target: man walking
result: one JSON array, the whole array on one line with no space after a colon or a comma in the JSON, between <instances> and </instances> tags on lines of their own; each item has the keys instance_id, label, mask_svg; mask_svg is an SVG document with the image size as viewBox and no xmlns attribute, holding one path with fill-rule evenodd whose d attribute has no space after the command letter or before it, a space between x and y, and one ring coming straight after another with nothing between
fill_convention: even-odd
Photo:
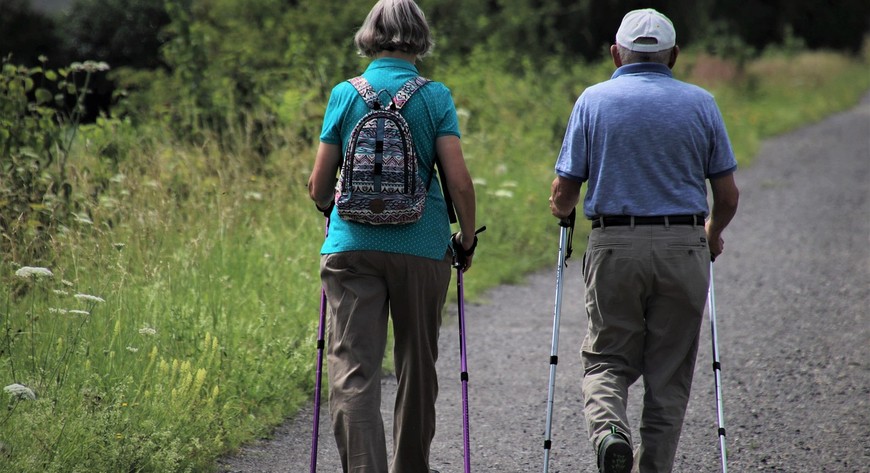
<instances>
[{"instance_id":1,"label":"man walking","mask_svg":"<svg viewBox=\"0 0 870 473\"><path fill-rule=\"evenodd\" d=\"M554 216L565 219L579 202L581 183L588 183L582 211L592 221L583 270L589 326L582 346L584 410L590 440L597 452L600 473L655 472L671 472L690 391L708 285L710 260L723 252L722 232L736 213L739 192L733 178L736 162L718 106L711 94L698 87L674 79L671 71L679 54L674 27L667 17L652 9L630 11L622 21L610 52L617 68L611 79L586 89L575 104L555 168L557 176L552 185L550 207ZM628 388L642 375L645 388L639 442L635 457L626 412ZM712 210L707 207L707 179L712 193Z\"/></svg>"}]
</instances>

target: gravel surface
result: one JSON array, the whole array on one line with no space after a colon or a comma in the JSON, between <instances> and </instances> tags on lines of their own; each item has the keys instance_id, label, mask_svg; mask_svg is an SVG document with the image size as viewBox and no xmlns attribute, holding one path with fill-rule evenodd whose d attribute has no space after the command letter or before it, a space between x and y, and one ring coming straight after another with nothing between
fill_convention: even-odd
<instances>
[{"instance_id":1,"label":"gravel surface","mask_svg":"<svg viewBox=\"0 0 870 473\"><path fill-rule=\"evenodd\" d=\"M870 198L870 95L857 108L765 143L753 166L737 171L741 197L739 213L725 234L725 254L714 264L717 320L729 468L731 472L870 472ZM524 285L498 287L486 294L481 304L466 304L472 470L476 472L524 473L543 470L543 448L559 229L553 222L553 269L530 275ZM587 440L581 409L579 347L586 327L579 250L567 265L562 311L550 467L550 472L596 472L594 454ZM674 472L721 472L720 464L709 321L704 324L694 385ZM442 329L439 375L438 427L430 464L444 473L461 473L463 462L460 369L455 303L447 303L453 308ZM265 472L309 472L312 412L310 407L277 429L271 439L260 440L218 463L220 473ZM325 406L321 415L318 472L341 472ZM382 413L390 426L395 378L385 377ZM631 390L630 412L636 437L642 391L638 382ZM547 212L546 201L538 211Z\"/></svg>"}]
</instances>

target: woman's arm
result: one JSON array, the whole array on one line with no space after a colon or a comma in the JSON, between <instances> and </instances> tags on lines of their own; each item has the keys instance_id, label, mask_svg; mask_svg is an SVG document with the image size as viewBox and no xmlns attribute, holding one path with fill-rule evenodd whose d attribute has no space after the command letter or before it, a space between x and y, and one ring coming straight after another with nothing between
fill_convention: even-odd
<instances>
[{"instance_id":1,"label":"woman's arm","mask_svg":"<svg viewBox=\"0 0 870 473\"><path fill-rule=\"evenodd\" d=\"M471 247L474 241L474 236L476 220L476 214L475 193L471 177L468 171L464 158L459 137L452 135L436 138L436 148L440 161L441 171L445 176L449 193L455 208L460 228L460 237L463 248L467 249Z\"/></svg>"},{"instance_id":2,"label":"woman's arm","mask_svg":"<svg viewBox=\"0 0 870 473\"><path fill-rule=\"evenodd\" d=\"M324 209L328 208L334 198L336 178L341 160L341 149L339 145L325 143L321 142L317 151L313 170L308 183L309 196L315 203L318 209Z\"/></svg>"}]
</instances>

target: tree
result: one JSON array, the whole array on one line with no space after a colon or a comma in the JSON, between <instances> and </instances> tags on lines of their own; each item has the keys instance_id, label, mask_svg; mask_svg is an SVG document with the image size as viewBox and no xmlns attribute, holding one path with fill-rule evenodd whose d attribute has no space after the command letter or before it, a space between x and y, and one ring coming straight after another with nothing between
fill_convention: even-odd
<instances>
[{"instance_id":1,"label":"tree","mask_svg":"<svg viewBox=\"0 0 870 473\"><path fill-rule=\"evenodd\" d=\"M11 53L15 63L31 66L39 65L39 56L46 56L52 59L59 55L58 40L55 23L51 18L31 8L28 0L0 0L0 30L0 56L5 57Z\"/></svg>"},{"instance_id":2,"label":"tree","mask_svg":"<svg viewBox=\"0 0 870 473\"><path fill-rule=\"evenodd\" d=\"M163 41L160 32L169 22L169 17L165 9L163 0L77 0L72 6L69 12L64 15L61 29L66 48L73 61L96 60L107 62L114 67L127 67L151 69L165 66L159 55Z\"/></svg>"}]
</instances>

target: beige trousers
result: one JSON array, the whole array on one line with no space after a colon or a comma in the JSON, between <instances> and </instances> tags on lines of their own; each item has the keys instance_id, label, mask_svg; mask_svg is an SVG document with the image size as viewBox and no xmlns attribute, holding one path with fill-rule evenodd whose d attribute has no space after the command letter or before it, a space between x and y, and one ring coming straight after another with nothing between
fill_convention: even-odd
<instances>
[{"instance_id":1,"label":"beige trousers","mask_svg":"<svg viewBox=\"0 0 870 473\"><path fill-rule=\"evenodd\" d=\"M392 473L428 472L430 445L435 433L435 404L438 388L435 364L438 356L438 338L442 313L451 276L450 257L440 261L408 255L369 251L353 251L326 255L321 257L321 276L327 296L327 365L329 385L329 405L334 433L344 473L386 473L388 468L384 427L381 415L381 369L388 337L388 314L392 319L395 367L398 388L394 411Z\"/></svg>"},{"instance_id":2,"label":"beige trousers","mask_svg":"<svg viewBox=\"0 0 870 473\"><path fill-rule=\"evenodd\" d=\"M644 386L643 408L640 429L640 447L635 459L635 471L662 473L671 471L689 397L708 287L710 256L703 226L682 225L660 226L613 226L591 230L584 260L584 278L586 286L586 309L589 320L588 330L582 346L584 410L590 440L595 448L610 431L611 425L631 438L626 412L628 388L642 375Z\"/></svg>"}]
</instances>

